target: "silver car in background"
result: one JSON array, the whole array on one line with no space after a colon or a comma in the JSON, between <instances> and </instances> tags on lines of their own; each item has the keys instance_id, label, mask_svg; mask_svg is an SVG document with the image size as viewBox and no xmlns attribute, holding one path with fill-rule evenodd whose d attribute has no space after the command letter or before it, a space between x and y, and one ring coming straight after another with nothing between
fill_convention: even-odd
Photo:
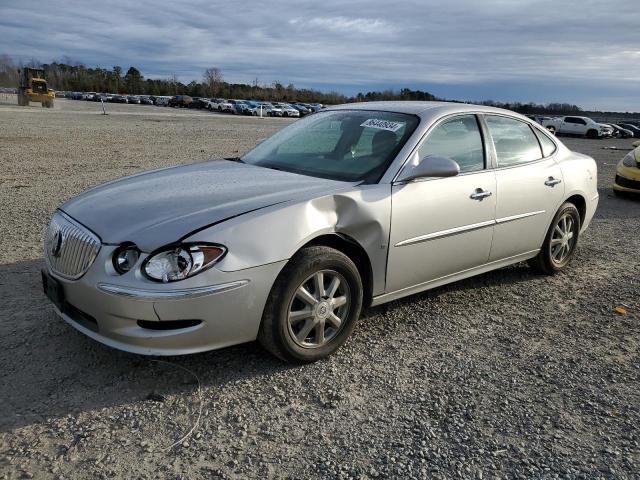
<instances>
[{"instance_id":1,"label":"silver car in background","mask_svg":"<svg viewBox=\"0 0 640 480\"><path fill-rule=\"evenodd\" d=\"M44 290L63 319L90 337L115 348L142 354L170 355L194 353L258 339L271 353L287 361L308 362L330 355L344 343L355 326L363 306L376 305L527 259L536 270L550 275L566 267L575 252L577 240L592 219L598 202L596 165L592 158L572 152L535 122L512 112L483 106L430 102L374 102L331 107L291 124L240 158L196 163L138 174L95 187L63 204L52 217L45 240Z\"/></svg>"}]
</instances>

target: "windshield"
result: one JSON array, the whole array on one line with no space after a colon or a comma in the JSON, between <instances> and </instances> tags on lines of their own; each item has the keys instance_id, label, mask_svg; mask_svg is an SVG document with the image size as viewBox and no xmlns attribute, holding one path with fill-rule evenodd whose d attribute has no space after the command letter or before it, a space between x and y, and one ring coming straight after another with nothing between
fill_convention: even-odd
<instances>
[{"instance_id":1,"label":"windshield","mask_svg":"<svg viewBox=\"0 0 640 480\"><path fill-rule=\"evenodd\" d=\"M250 164L318 177L347 181L363 181L369 183L378 181L394 158L418 125L419 119L411 115L378 111L341 110L321 112L294 123L280 131L243 156L241 160Z\"/></svg>"}]
</instances>

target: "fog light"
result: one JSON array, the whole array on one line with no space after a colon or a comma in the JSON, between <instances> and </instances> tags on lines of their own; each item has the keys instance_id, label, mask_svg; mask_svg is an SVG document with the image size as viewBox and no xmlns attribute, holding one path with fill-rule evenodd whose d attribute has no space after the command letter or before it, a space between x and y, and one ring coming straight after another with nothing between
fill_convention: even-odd
<instances>
[{"instance_id":1,"label":"fog light","mask_svg":"<svg viewBox=\"0 0 640 480\"><path fill-rule=\"evenodd\" d=\"M138 261L140 254L139 250L135 246L127 245L120 248L114 252L113 259L113 265L115 270L120 274L126 273L132 269Z\"/></svg>"}]
</instances>

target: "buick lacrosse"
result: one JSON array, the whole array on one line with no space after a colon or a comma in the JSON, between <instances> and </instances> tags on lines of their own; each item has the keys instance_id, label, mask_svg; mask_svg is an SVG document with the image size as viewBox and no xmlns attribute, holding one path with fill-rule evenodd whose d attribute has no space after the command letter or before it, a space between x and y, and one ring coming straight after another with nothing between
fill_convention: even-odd
<instances>
[{"instance_id":1,"label":"buick lacrosse","mask_svg":"<svg viewBox=\"0 0 640 480\"><path fill-rule=\"evenodd\" d=\"M45 239L44 291L63 320L90 337L112 347L141 354L168 355L195 353L258 339L266 349L282 359L297 362L315 361L336 351L353 331L363 306L376 305L524 260L541 273L552 274L568 266L580 236L594 215L598 200L596 163L591 158L571 151L538 124L513 112L487 107L439 102L375 102L332 107L291 124L239 158L202 162L138 174L97 186L63 204L52 216Z\"/></svg>"}]
</instances>

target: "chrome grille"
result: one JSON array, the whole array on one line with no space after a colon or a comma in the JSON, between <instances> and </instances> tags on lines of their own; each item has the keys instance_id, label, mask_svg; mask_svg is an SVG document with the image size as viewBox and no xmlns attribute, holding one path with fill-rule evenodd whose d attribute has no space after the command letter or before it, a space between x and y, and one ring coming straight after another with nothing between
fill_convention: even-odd
<instances>
[{"instance_id":1,"label":"chrome grille","mask_svg":"<svg viewBox=\"0 0 640 480\"><path fill-rule=\"evenodd\" d=\"M44 254L47 264L52 271L62 277L73 280L80 278L87 271L94 261L101 247L100 239L90 231L60 211L57 211L51 219L45 239Z\"/></svg>"}]
</instances>

